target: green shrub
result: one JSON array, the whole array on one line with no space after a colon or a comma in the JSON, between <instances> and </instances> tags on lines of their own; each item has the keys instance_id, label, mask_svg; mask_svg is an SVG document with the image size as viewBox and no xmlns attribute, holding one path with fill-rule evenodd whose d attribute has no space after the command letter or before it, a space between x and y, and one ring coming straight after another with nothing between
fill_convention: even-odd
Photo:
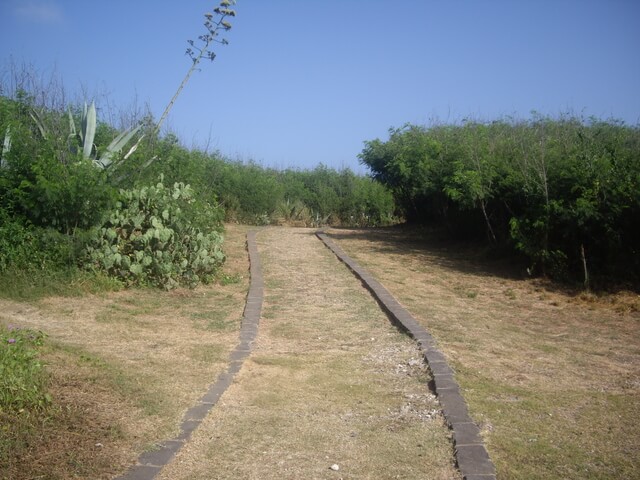
<instances>
[{"instance_id":1,"label":"green shrub","mask_svg":"<svg viewBox=\"0 0 640 480\"><path fill-rule=\"evenodd\" d=\"M51 228L36 227L17 217L12 217L0 207L0 297L21 300L32 300L51 295L59 295L72 296L118 289L122 286L117 281L102 274L96 274L78 268L78 264L84 255L84 250L91 232L77 230L67 236Z\"/></svg>"},{"instance_id":2,"label":"green shrub","mask_svg":"<svg viewBox=\"0 0 640 480\"><path fill-rule=\"evenodd\" d=\"M4 210L0 208L0 252L0 272L4 272L10 269L27 271L40 270L52 270L63 269L75 266L77 249L80 241L78 237L63 234L51 228L36 227L23 222L18 218L12 217Z\"/></svg>"},{"instance_id":3,"label":"green shrub","mask_svg":"<svg viewBox=\"0 0 640 480\"><path fill-rule=\"evenodd\" d=\"M201 203L194 209L195 199L191 186L176 182L171 188L164 185L161 181L154 186L120 191L120 200L102 228L98 229L93 240L87 248L88 265L117 278L129 285L151 285L170 289L180 285L195 286L201 282L207 282L213 277L225 260L221 247L223 238L219 230L221 213L217 207Z\"/></svg>"},{"instance_id":4,"label":"green shrub","mask_svg":"<svg viewBox=\"0 0 640 480\"><path fill-rule=\"evenodd\" d=\"M275 223L307 227L316 226L311 210L300 200L291 201L287 200L279 203L274 211Z\"/></svg>"},{"instance_id":5,"label":"green shrub","mask_svg":"<svg viewBox=\"0 0 640 480\"><path fill-rule=\"evenodd\" d=\"M373 177L392 191L400 213L407 221L441 226L457 238L486 238L496 247L527 257L530 271L589 285L591 271L599 281L636 282L640 279L639 235L636 225L640 210L640 128L613 120L605 121L568 116L555 119L534 114L530 120L507 119L490 122L465 122L461 125L436 125L430 128L411 125L391 130L387 142L377 139L366 142L359 159L372 170Z\"/></svg>"}]
</instances>

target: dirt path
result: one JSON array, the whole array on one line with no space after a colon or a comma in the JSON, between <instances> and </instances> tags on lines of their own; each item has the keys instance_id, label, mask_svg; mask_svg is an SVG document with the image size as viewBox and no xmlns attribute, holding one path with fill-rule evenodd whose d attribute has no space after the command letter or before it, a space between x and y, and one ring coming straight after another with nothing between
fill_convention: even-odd
<instances>
[{"instance_id":1,"label":"dirt path","mask_svg":"<svg viewBox=\"0 0 640 480\"><path fill-rule=\"evenodd\" d=\"M393 327L366 290L315 236L313 230L277 228L259 232L258 242L265 282L265 300L258 338L253 352L224 396L174 459L160 474L160 479L375 479L407 478L442 479L460 478L454 467L452 445L436 401L426 388L428 374L415 344Z\"/></svg>"}]
</instances>

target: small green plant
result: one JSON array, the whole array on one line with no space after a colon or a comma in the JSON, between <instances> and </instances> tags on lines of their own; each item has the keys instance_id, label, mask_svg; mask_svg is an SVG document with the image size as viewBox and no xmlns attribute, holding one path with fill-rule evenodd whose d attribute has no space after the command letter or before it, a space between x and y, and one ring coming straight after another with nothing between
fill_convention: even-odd
<instances>
[{"instance_id":1,"label":"small green plant","mask_svg":"<svg viewBox=\"0 0 640 480\"><path fill-rule=\"evenodd\" d=\"M212 279L225 260L221 247L223 239L221 233L214 228L217 224L215 219L222 216L216 207L200 204L194 209L195 199L191 186L176 182L172 187L165 186L161 181L154 186L120 191L121 198L104 226L97 230L94 240L87 248L88 263L97 270L106 272L130 285L151 285L170 289L181 285L194 286ZM201 222L194 224L192 210L198 210L200 215L204 209L212 227L206 230Z\"/></svg>"},{"instance_id":2,"label":"small green plant","mask_svg":"<svg viewBox=\"0 0 640 480\"><path fill-rule=\"evenodd\" d=\"M288 199L279 203L276 207L274 214L279 224L280 223L291 225L312 226L314 220L313 215L309 208L300 200L291 201Z\"/></svg>"},{"instance_id":3,"label":"small green plant","mask_svg":"<svg viewBox=\"0 0 640 480\"><path fill-rule=\"evenodd\" d=\"M8 327L0 326L0 413L21 413L41 409L45 407L51 403L51 398L46 389L46 377L41 363L38 356L38 348L42 346L45 336L42 332L38 332L9 325Z\"/></svg>"}]
</instances>

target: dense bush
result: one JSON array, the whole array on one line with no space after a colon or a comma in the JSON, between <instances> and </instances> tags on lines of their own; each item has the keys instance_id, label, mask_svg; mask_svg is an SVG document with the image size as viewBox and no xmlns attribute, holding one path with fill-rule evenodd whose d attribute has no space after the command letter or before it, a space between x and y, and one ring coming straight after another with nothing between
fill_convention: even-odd
<instances>
[{"instance_id":1,"label":"dense bush","mask_svg":"<svg viewBox=\"0 0 640 480\"><path fill-rule=\"evenodd\" d=\"M171 188L165 186L161 181L154 186L121 191L119 200L104 226L98 230L94 240L87 248L90 266L102 270L130 285L148 284L169 289L181 285L195 286L201 282L208 282L218 270L225 258L222 252L222 234L216 229L220 215L215 207L201 203L197 209L210 220L209 228L197 227L189 214L195 201L190 185L175 183Z\"/></svg>"},{"instance_id":2,"label":"dense bush","mask_svg":"<svg viewBox=\"0 0 640 480\"><path fill-rule=\"evenodd\" d=\"M388 141L375 140L367 142L360 156L362 162L370 168L374 177L391 189L403 216L410 221L443 225L456 236L484 237L495 244L509 245L527 256L531 269L558 277L581 277L588 285L590 271L601 277L615 277L638 280L640 276L640 238L633 219L640 218L640 129L614 121L586 120L573 117L550 118L535 116L529 120L502 120L489 123L467 122L460 126L438 125L428 128L411 125L391 130Z\"/></svg>"},{"instance_id":3,"label":"dense bush","mask_svg":"<svg viewBox=\"0 0 640 480\"><path fill-rule=\"evenodd\" d=\"M289 204L299 201L311 211L315 226L325 224L351 226L371 226L388 225L395 221L393 214L395 206L390 191L381 184L363 176L355 175L349 168L339 172L321 165L312 170L287 170L279 173L278 178L284 189L284 200Z\"/></svg>"},{"instance_id":4,"label":"dense bush","mask_svg":"<svg viewBox=\"0 0 640 480\"><path fill-rule=\"evenodd\" d=\"M6 211L0 209L0 256L0 272L4 272L10 269L16 270L29 271L36 269L62 269L74 264L76 260L81 241L71 236L63 234L51 228L41 228L30 225L10 216Z\"/></svg>"},{"instance_id":5,"label":"dense bush","mask_svg":"<svg viewBox=\"0 0 640 480\"><path fill-rule=\"evenodd\" d=\"M286 223L293 214L295 224L311 226L329 224L369 226L389 224L393 222L394 203L392 195L387 188L365 176L355 174L348 169L337 171L321 165L311 170L299 170L295 169L279 170L261 166L253 162L230 161L217 153L207 154L197 150L188 150L181 146L175 136L169 135L152 146L144 145L132 158L133 162L121 167L128 172L123 183L130 186L149 182L160 174L164 175L167 182L182 181L191 185L199 198L209 202L217 202L225 209L225 220L253 224ZM138 170L137 165L143 165L146 158L157 157L145 170ZM295 207L297 213L290 211Z\"/></svg>"},{"instance_id":6,"label":"dense bush","mask_svg":"<svg viewBox=\"0 0 640 480\"><path fill-rule=\"evenodd\" d=\"M77 153L72 153L68 140L70 135L69 122L66 112L42 111L35 106L31 97L23 93L16 101L0 97L0 131L10 139L10 148L3 148L0 169L0 208L30 225L53 228L68 235L77 229L85 229L98 224L103 220L103 216L113 204L115 190L109 183L105 173L93 165L92 161Z\"/></svg>"},{"instance_id":7,"label":"dense bush","mask_svg":"<svg viewBox=\"0 0 640 480\"><path fill-rule=\"evenodd\" d=\"M223 213L215 205L215 196L210 203L202 196L197 197L188 185L176 181L173 188L167 188L161 183L150 187L140 186L140 182L149 182L139 157L172 146L169 142L156 140L144 144L132 166L116 157L116 167L104 168L79 151L67 111L38 110L29 96L21 96L15 100L0 98L0 129L5 131L0 169L0 272L3 279L21 272L32 272L33 282L43 283L45 276L72 281L82 275L79 268L103 272L129 284L151 284L169 288L178 284L196 285L201 281L208 281L223 261L221 227ZM92 152L101 152L117 131L99 122ZM131 183L132 188L118 191L117 185L126 181ZM128 179L130 173L137 174L138 182ZM102 283L102 272L95 277Z\"/></svg>"}]
</instances>

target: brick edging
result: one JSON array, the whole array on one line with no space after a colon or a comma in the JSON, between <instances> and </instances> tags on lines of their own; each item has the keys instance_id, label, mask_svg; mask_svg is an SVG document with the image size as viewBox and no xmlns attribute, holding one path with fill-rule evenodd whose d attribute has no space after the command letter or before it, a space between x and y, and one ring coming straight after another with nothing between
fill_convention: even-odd
<instances>
[{"instance_id":1,"label":"brick edging","mask_svg":"<svg viewBox=\"0 0 640 480\"><path fill-rule=\"evenodd\" d=\"M117 480L152 480L159 474L163 467L169 463L190 437L192 433L201 423L212 408L231 384L235 375L240 369L244 361L252 351L253 343L257 335L263 300L264 288L264 283L256 241L256 231L249 231L247 235L247 247L250 265L250 287L247 295L238 344L234 350L230 353L227 370L219 375L217 379L210 387L207 392L196 405L187 410L180 425L181 432L177 437L160 443L157 450L143 453L139 456L135 465L122 475L114 478Z\"/></svg>"},{"instance_id":2,"label":"brick edging","mask_svg":"<svg viewBox=\"0 0 640 480\"><path fill-rule=\"evenodd\" d=\"M446 422L453 433L456 463L465 480L495 480L496 474L494 465L490 458L480 435L480 431L469 415L468 409L452 370L447 363L443 354L437 349L435 340L397 300L392 296L390 292L369 273L350 257L325 233L318 231L316 235L363 283L387 313L392 321L417 341L432 375L435 393L441 405Z\"/></svg>"}]
</instances>

